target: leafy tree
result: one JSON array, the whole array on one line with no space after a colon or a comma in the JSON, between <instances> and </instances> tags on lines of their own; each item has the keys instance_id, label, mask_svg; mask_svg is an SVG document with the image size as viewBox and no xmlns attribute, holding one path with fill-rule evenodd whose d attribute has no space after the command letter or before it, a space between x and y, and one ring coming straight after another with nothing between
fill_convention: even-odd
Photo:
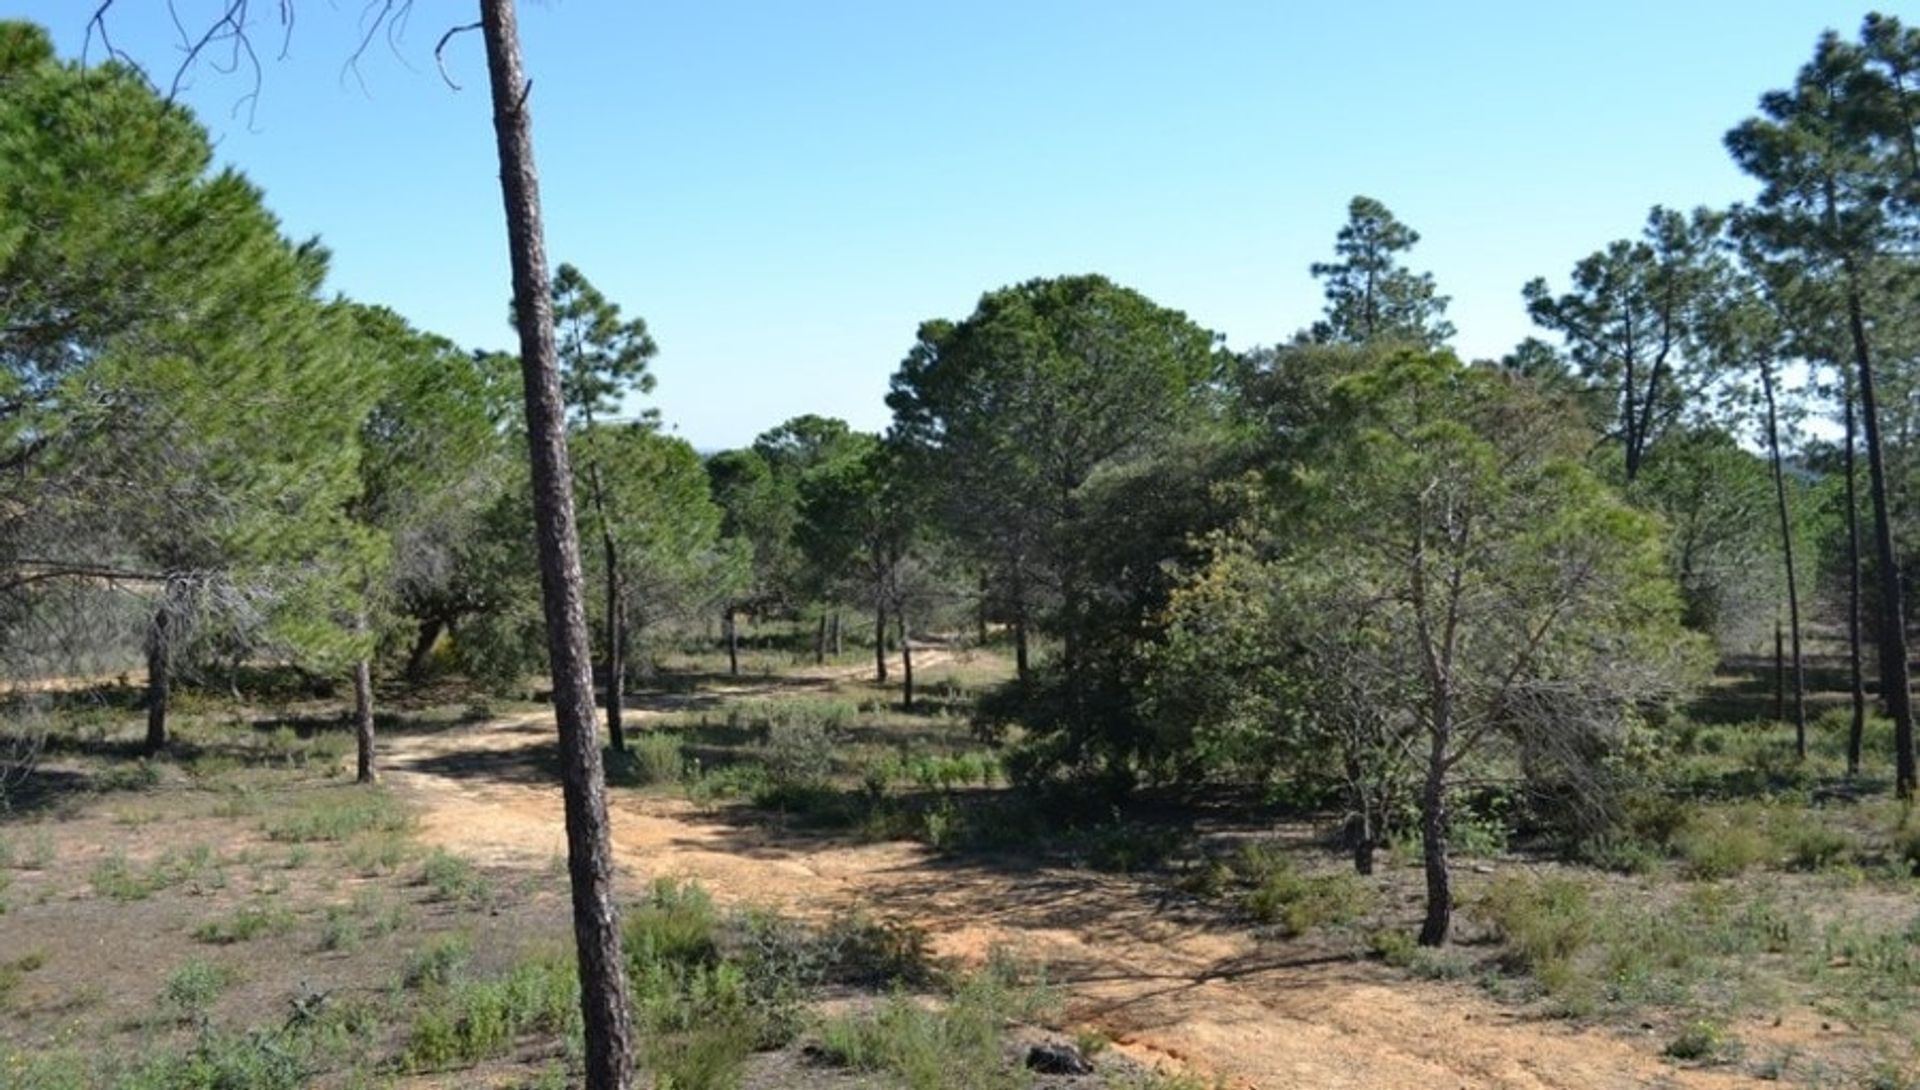
<instances>
[{"instance_id":1,"label":"leafy tree","mask_svg":"<svg viewBox=\"0 0 1920 1090\"><path fill-rule=\"evenodd\" d=\"M875 616L875 662L877 680L886 682L886 629L889 613L896 619L903 656L904 703L913 708L912 667L907 611L913 597L916 537L922 532L921 496L901 448L868 435L858 435L843 455L819 466L801 482L801 516L796 535L800 547L816 569L841 571L849 596L870 608Z\"/></svg>"},{"instance_id":2,"label":"leafy tree","mask_svg":"<svg viewBox=\"0 0 1920 1090\"><path fill-rule=\"evenodd\" d=\"M655 382L646 365L658 350L642 319L623 320L619 306L605 298L577 268L563 262L554 273L551 290L563 402L575 427L585 434L596 434L596 423L619 409L631 394L650 391ZM627 670L628 627L624 613L627 598L620 561L622 548L617 531L633 516L610 508L610 473L597 443L577 443L584 475L584 491L601 544L604 599L605 706L610 743L617 752L627 749L622 720L623 683ZM641 417L642 426L652 427L657 415L650 411Z\"/></svg>"},{"instance_id":3,"label":"leafy tree","mask_svg":"<svg viewBox=\"0 0 1920 1090\"><path fill-rule=\"evenodd\" d=\"M1570 291L1555 297L1542 278L1526 284L1522 293L1534 322L1561 335L1574 368L1595 390L1603 391L1612 407L1610 437L1623 447L1626 480L1634 481L1658 437L1705 408L1704 396L1716 377L1709 360L1694 351L1705 310L1721 272L1719 240L1723 217L1703 208L1688 216L1659 206L1651 211L1641 240L1618 240L1575 264Z\"/></svg>"},{"instance_id":4,"label":"leafy tree","mask_svg":"<svg viewBox=\"0 0 1920 1090\"><path fill-rule=\"evenodd\" d=\"M1088 602L1086 580L1066 537L1082 512L1082 489L1097 472L1149 452L1180 427L1213 411L1224 366L1212 334L1175 312L1096 275L1032 281L986 294L964 322L930 321L920 327L918 341L893 378L888 399L899 440L922 460L941 520L959 542L995 576L1015 628L1018 665L1023 681L1028 675L1027 632L1036 601L1052 602L1044 623L1063 637L1063 671L1074 677Z\"/></svg>"},{"instance_id":5,"label":"leafy tree","mask_svg":"<svg viewBox=\"0 0 1920 1090\"><path fill-rule=\"evenodd\" d=\"M1391 798L1401 772L1394 756L1416 746L1407 792L1418 796L1428 895L1422 943L1445 942L1453 906L1447 842L1453 786L1470 770L1482 775L1504 753L1535 779L1553 776L1563 785L1591 781L1598 756L1634 722L1642 706L1671 694L1693 666L1655 520L1628 507L1581 463L1584 436L1524 385L1493 370L1463 368L1449 356L1406 353L1336 383L1330 415L1300 444L1275 496L1274 516L1215 544L1213 558L1176 593L1170 615L1179 638L1209 640L1216 630L1245 646L1244 625L1212 626L1242 607L1283 625L1288 638L1249 653L1265 667L1248 678L1266 691L1238 697L1293 711L1275 724L1304 723L1335 743L1366 847L1381 803Z\"/></svg>"},{"instance_id":6,"label":"leafy tree","mask_svg":"<svg viewBox=\"0 0 1920 1090\"><path fill-rule=\"evenodd\" d=\"M1336 235L1336 262L1312 264L1311 273L1324 281L1326 317L1311 328L1312 339L1321 343L1365 343L1377 340L1401 342L1429 348L1438 348L1450 340L1456 330L1444 317L1450 298L1438 295L1432 274L1412 272L1401 263L1403 255L1419 242L1420 234L1398 221L1385 205L1371 197L1355 196L1350 203L1347 222Z\"/></svg>"},{"instance_id":7,"label":"leafy tree","mask_svg":"<svg viewBox=\"0 0 1920 1090\"><path fill-rule=\"evenodd\" d=\"M797 560L794 533L798 518L795 491L774 474L772 466L752 447L716 453L705 462L714 500L723 511L722 534L750 559L747 581L722 604L723 633L728 651L730 674L738 674L737 613L743 609L758 611L777 609L788 604L788 594Z\"/></svg>"}]
</instances>

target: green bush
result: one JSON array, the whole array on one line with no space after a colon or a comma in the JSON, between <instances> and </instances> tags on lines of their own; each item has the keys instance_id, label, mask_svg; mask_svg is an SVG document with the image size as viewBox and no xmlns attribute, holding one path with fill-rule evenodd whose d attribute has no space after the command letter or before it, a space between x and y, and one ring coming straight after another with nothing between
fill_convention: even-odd
<instances>
[{"instance_id":1,"label":"green bush","mask_svg":"<svg viewBox=\"0 0 1920 1090\"><path fill-rule=\"evenodd\" d=\"M820 1051L833 1061L856 1070L887 1073L911 1090L994 1090L1025 1087L1031 1080L1024 1068L1007 1062L1004 1032L1009 1022L1035 1020L1051 1008L1055 998L1044 985L1027 979L1003 958L995 957L983 970L966 978L943 1005L897 993L873 1013L829 1018L820 1028Z\"/></svg>"},{"instance_id":2,"label":"green bush","mask_svg":"<svg viewBox=\"0 0 1920 1090\"><path fill-rule=\"evenodd\" d=\"M1348 922L1362 915L1373 906L1374 892L1352 874L1302 875L1283 860L1280 865L1267 865L1257 884L1243 897L1242 906L1258 923L1276 925L1283 936L1294 937L1318 927Z\"/></svg>"},{"instance_id":3,"label":"green bush","mask_svg":"<svg viewBox=\"0 0 1920 1090\"><path fill-rule=\"evenodd\" d=\"M436 847L422 865L421 883L428 887L433 900L459 903L474 906L485 906L492 898L491 885L470 860Z\"/></svg>"},{"instance_id":4,"label":"green bush","mask_svg":"<svg viewBox=\"0 0 1920 1090\"><path fill-rule=\"evenodd\" d=\"M1690 877L1708 880L1732 877L1776 857L1776 847L1768 833L1766 814L1756 807L1739 807L1697 814L1677 836L1676 843L1683 861L1683 869Z\"/></svg>"},{"instance_id":5,"label":"green bush","mask_svg":"<svg viewBox=\"0 0 1920 1090\"><path fill-rule=\"evenodd\" d=\"M249 941L263 934L280 934L292 929L295 922L292 913L282 908L265 904L243 905L225 920L208 920L193 931L193 938L203 942L224 945Z\"/></svg>"},{"instance_id":6,"label":"green bush","mask_svg":"<svg viewBox=\"0 0 1920 1090\"><path fill-rule=\"evenodd\" d=\"M235 974L230 968L196 960L189 960L169 975L161 996L163 1004L174 1011L178 1017L188 1020L202 1015L235 980Z\"/></svg>"},{"instance_id":7,"label":"green bush","mask_svg":"<svg viewBox=\"0 0 1920 1090\"><path fill-rule=\"evenodd\" d=\"M1571 963L1594 939L1596 921L1588 887L1575 879L1508 876L1494 883L1470 908L1471 914L1487 924L1507 946L1506 957L1512 968L1532 974L1550 992L1561 991L1576 978Z\"/></svg>"},{"instance_id":8,"label":"green bush","mask_svg":"<svg viewBox=\"0 0 1920 1090\"><path fill-rule=\"evenodd\" d=\"M521 1039L536 1034L573 1038L579 1034L579 989L570 959L548 958L524 961L499 978L483 981L458 980L432 992L427 1003L417 1012L409 1031L401 1063L411 1070L434 1070L504 1055Z\"/></svg>"},{"instance_id":9,"label":"green bush","mask_svg":"<svg viewBox=\"0 0 1920 1090\"><path fill-rule=\"evenodd\" d=\"M411 957L402 977L402 985L411 989L432 986L445 987L455 980L471 959L472 949L470 937L461 933L436 935Z\"/></svg>"},{"instance_id":10,"label":"green bush","mask_svg":"<svg viewBox=\"0 0 1920 1090\"><path fill-rule=\"evenodd\" d=\"M397 801L376 787L353 786L345 788L314 790L265 822L264 830L271 841L296 842L342 841L362 832L397 832L410 827L411 817Z\"/></svg>"}]
</instances>

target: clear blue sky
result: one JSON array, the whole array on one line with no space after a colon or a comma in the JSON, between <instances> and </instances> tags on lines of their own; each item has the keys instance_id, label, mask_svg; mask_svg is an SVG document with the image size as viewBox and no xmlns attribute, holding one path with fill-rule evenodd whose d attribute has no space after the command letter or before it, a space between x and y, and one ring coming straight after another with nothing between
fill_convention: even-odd
<instances>
[{"instance_id":1,"label":"clear blue sky","mask_svg":"<svg viewBox=\"0 0 1920 1090\"><path fill-rule=\"evenodd\" d=\"M1867 8L1820 2L1400 3L1033 1L522 1L551 257L571 262L651 327L661 346L655 404L702 450L737 445L793 414L818 411L879 429L887 380L925 317L964 317L984 290L1036 276L1099 271L1224 333L1234 348L1281 340L1316 317L1321 302L1307 265L1326 256L1352 194L1375 195L1425 236L1413 257L1451 296L1463 356L1499 355L1529 331L1518 288L1535 274L1562 281L1574 259L1637 229L1650 205L1724 204L1752 193L1719 144L1764 91L1787 83L1826 26L1852 34ZM380 45L360 65L365 88L343 73L362 0L300 0L289 59L276 62L279 27L263 22L264 87L251 124L232 113L248 82L202 67L184 95L218 136L219 154L259 182L292 236L320 235L334 252L332 286L472 346L506 347L507 262L480 42L469 34L449 52L459 94L439 81L430 53L444 27L473 18L470 3L419 0L396 53ZM178 54L163 0L117 0L115 41L166 81ZM18 0L0 9L50 26L64 53L77 56L93 0ZM189 20L212 0L177 0Z\"/></svg>"}]
</instances>

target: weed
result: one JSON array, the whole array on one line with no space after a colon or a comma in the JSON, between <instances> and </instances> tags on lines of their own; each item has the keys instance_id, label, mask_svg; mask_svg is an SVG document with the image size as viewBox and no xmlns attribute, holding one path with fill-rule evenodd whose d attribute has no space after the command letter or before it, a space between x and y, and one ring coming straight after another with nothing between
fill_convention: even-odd
<instances>
[{"instance_id":1,"label":"weed","mask_svg":"<svg viewBox=\"0 0 1920 1090\"><path fill-rule=\"evenodd\" d=\"M470 860L436 847L422 864L421 883L429 887L431 900L478 906L485 906L493 897L491 885Z\"/></svg>"},{"instance_id":2,"label":"weed","mask_svg":"<svg viewBox=\"0 0 1920 1090\"><path fill-rule=\"evenodd\" d=\"M1775 855L1775 847L1767 832L1765 816L1756 808L1740 807L1696 816L1677 836L1676 843L1684 862L1684 870L1691 877L1710 880L1733 877L1760 863L1767 861Z\"/></svg>"},{"instance_id":3,"label":"weed","mask_svg":"<svg viewBox=\"0 0 1920 1090\"><path fill-rule=\"evenodd\" d=\"M1703 1020L1696 1020L1685 1027L1663 1050L1665 1055L1675 1059L1693 1061L1710 1061L1718 1058L1728 1045L1722 1028L1714 1022Z\"/></svg>"},{"instance_id":4,"label":"weed","mask_svg":"<svg viewBox=\"0 0 1920 1090\"><path fill-rule=\"evenodd\" d=\"M629 741L629 750L624 753L608 750L606 767L609 782L619 785L639 787L678 783L682 778L686 767L681 742L677 736L659 731L647 731L632 736Z\"/></svg>"},{"instance_id":5,"label":"weed","mask_svg":"<svg viewBox=\"0 0 1920 1090\"><path fill-rule=\"evenodd\" d=\"M309 793L265 823L264 831L271 840L287 842L343 841L362 832L399 832L410 827L411 817L400 804L378 789L357 786L338 789L319 790Z\"/></svg>"},{"instance_id":6,"label":"weed","mask_svg":"<svg viewBox=\"0 0 1920 1090\"><path fill-rule=\"evenodd\" d=\"M1284 864L1266 867L1260 881L1243 897L1242 906L1256 922L1275 925L1283 936L1295 937L1317 927L1347 922L1365 913L1372 905L1374 893L1354 876L1346 873L1312 876L1300 874Z\"/></svg>"},{"instance_id":7,"label":"weed","mask_svg":"<svg viewBox=\"0 0 1920 1090\"><path fill-rule=\"evenodd\" d=\"M413 955L402 977L402 985L407 988L419 988L431 986L445 987L455 980L471 959L472 951L471 939L463 933L438 934Z\"/></svg>"},{"instance_id":8,"label":"weed","mask_svg":"<svg viewBox=\"0 0 1920 1090\"><path fill-rule=\"evenodd\" d=\"M245 942L264 934L278 934L290 930L295 922L292 913L282 908L263 904L254 904L241 907L227 919L207 921L194 930L193 937L199 941L221 945Z\"/></svg>"},{"instance_id":9,"label":"weed","mask_svg":"<svg viewBox=\"0 0 1920 1090\"><path fill-rule=\"evenodd\" d=\"M411 1070L433 1070L503 1055L521 1038L534 1034L556 1035L571 1040L580 1034L577 978L569 960L555 957L524 961L499 978L483 981L456 980L436 990L416 1015L409 1031L401 1063Z\"/></svg>"},{"instance_id":10,"label":"weed","mask_svg":"<svg viewBox=\"0 0 1920 1090\"><path fill-rule=\"evenodd\" d=\"M820 1051L836 1062L856 1070L888 1073L911 1090L963 1090L1025 1087L1031 1081L1024 1070L1006 1063L1004 1033L1008 1022L1033 1020L1052 1005L1050 993L1025 980L1004 958L996 957L981 971L965 979L946 1003L938 1006L898 993L870 1015L847 1015L827 1020L820 1028Z\"/></svg>"},{"instance_id":11,"label":"weed","mask_svg":"<svg viewBox=\"0 0 1920 1090\"><path fill-rule=\"evenodd\" d=\"M230 968L198 960L189 960L168 976L161 998L164 1005L172 1009L182 1021L199 1018L236 979L234 971Z\"/></svg>"}]
</instances>

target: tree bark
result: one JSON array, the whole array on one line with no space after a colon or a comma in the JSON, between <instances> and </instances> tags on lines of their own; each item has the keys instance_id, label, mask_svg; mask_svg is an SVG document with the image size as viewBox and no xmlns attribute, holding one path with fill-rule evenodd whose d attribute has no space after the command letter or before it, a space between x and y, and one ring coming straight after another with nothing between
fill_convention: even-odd
<instances>
[{"instance_id":1,"label":"tree bark","mask_svg":"<svg viewBox=\"0 0 1920 1090\"><path fill-rule=\"evenodd\" d=\"M841 613L837 609L832 615L831 632L832 654L837 658L844 654L841 617Z\"/></svg>"},{"instance_id":2,"label":"tree bark","mask_svg":"<svg viewBox=\"0 0 1920 1090\"><path fill-rule=\"evenodd\" d=\"M910 712L914 710L914 688L913 665L909 637L908 623L904 608L896 608L896 617L900 646L902 651L903 703L904 710Z\"/></svg>"},{"instance_id":3,"label":"tree bark","mask_svg":"<svg viewBox=\"0 0 1920 1090\"><path fill-rule=\"evenodd\" d=\"M627 743L623 722L624 685L627 666L626 607L616 587L609 592L608 651L606 705L610 745L617 752L627 752Z\"/></svg>"},{"instance_id":4,"label":"tree bark","mask_svg":"<svg viewBox=\"0 0 1920 1090\"><path fill-rule=\"evenodd\" d=\"M1847 773L1849 777L1857 776L1860 768L1867 703L1865 686L1862 643L1862 582L1860 560L1860 538L1857 495L1856 444L1856 413L1852 382L1847 382L1845 392L1844 464L1846 505L1848 586L1848 627L1851 695L1851 717L1847 746Z\"/></svg>"},{"instance_id":5,"label":"tree bark","mask_svg":"<svg viewBox=\"0 0 1920 1090\"><path fill-rule=\"evenodd\" d=\"M1426 890L1426 910L1418 941L1423 947L1444 945L1449 935L1452 904L1448 855L1448 815L1446 784L1446 752L1452 728L1445 724L1435 724L1431 733L1429 757L1423 790L1421 810L1423 859Z\"/></svg>"},{"instance_id":6,"label":"tree bark","mask_svg":"<svg viewBox=\"0 0 1920 1090\"><path fill-rule=\"evenodd\" d=\"M875 603L875 658L877 683L884 684L888 679L885 641L886 629L886 615L884 603Z\"/></svg>"},{"instance_id":7,"label":"tree bark","mask_svg":"<svg viewBox=\"0 0 1920 1090\"><path fill-rule=\"evenodd\" d=\"M1915 788L1915 753L1903 595L1893 538L1870 347L1865 329L1857 272L1850 257L1843 261L1849 326L1858 374L1862 416L1869 463L1869 492L1874 511L1876 550L1881 594L1879 636L1881 696L1895 725L1896 770L1895 789L1899 798L1911 798Z\"/></svg>"},{"instance_id":8,"label":"tree bark","mask_svg":"<svg viewBox=\"0 0 1920 1090\"><path fill-rule=\"evenodd\" d=\"M523 69L513 0L480 0L480 15L485 39L520 345L536 533L560 753L573 923L580 981L585 1050L585 1083L589 1090L629 1090L635 1054L614 885L601 754L597 740L584 592L561 395L528 98L531 88Z\"/></svg>"},{"instance_id":9,"label":"tree bark","mask_svg":"<svg viewBox=\"0 0 1920 1090\"><path fill-rule=\"evenodd\" d=\"M738 643L736 613L735 607L729 605L723 613L723 637L727 650L729 666L729 676L736 678L739 674Z\"/></svg>"},{"instance_id":10,"label":"tree bark","mask_svg":"<svg viewBox=\"0 0 1920 1090\"><path fill-rule=\"evenodd\" d=\"M170 672L171 654L168 610L164 605L156 612L147 637L146 657L148 674L147 697L147 725L144 750L149 754L156 754L166 747L168 740L167 720L170 700Z\"/></svg>"},{"instance_id":11,"label":"tree bark","mask_svg":"<svg viewBox=\"0 0 1920 1090\"><path fill-rule=\"evenodd\" d=\"M976 613L977 643L983 647L989 640L989 617L990 583L988 577L983 570L978 582L978 596Z\"/></svg>"},{"instance_id":12,"label":"tree bark","mask_svg":"<svg viewBox=\"0 0 1920 1090\"><path fill-rule=\"evenodd\" d=\"M816 632L814 654L816 666L824 665L827 645L827 630L828 624L827 617L824 612L819 618Z\"/></svg>"},{"instance_id":13,"label":"tree bark","mask_svg":"<svg viewBox=\"0 0 1920 1090\"><path fill-rule=\"evenodd\" d=\"M364 657L357 660L353 665L354 715L356 746L356 783L367 784L375 783L375 732L370 661Z\"/></svg>"},{"instance_id":14,"label":"tree bark","mask_svg":"<svg viewBox=\"0 0 1920 1090\"><path fill-rule=\"evenodd\" d=\"M1776 611L1776 619L1774 645L1774 722L1785 723L1786 669L1784 627Z\"/></svg>"}]
</instances>

